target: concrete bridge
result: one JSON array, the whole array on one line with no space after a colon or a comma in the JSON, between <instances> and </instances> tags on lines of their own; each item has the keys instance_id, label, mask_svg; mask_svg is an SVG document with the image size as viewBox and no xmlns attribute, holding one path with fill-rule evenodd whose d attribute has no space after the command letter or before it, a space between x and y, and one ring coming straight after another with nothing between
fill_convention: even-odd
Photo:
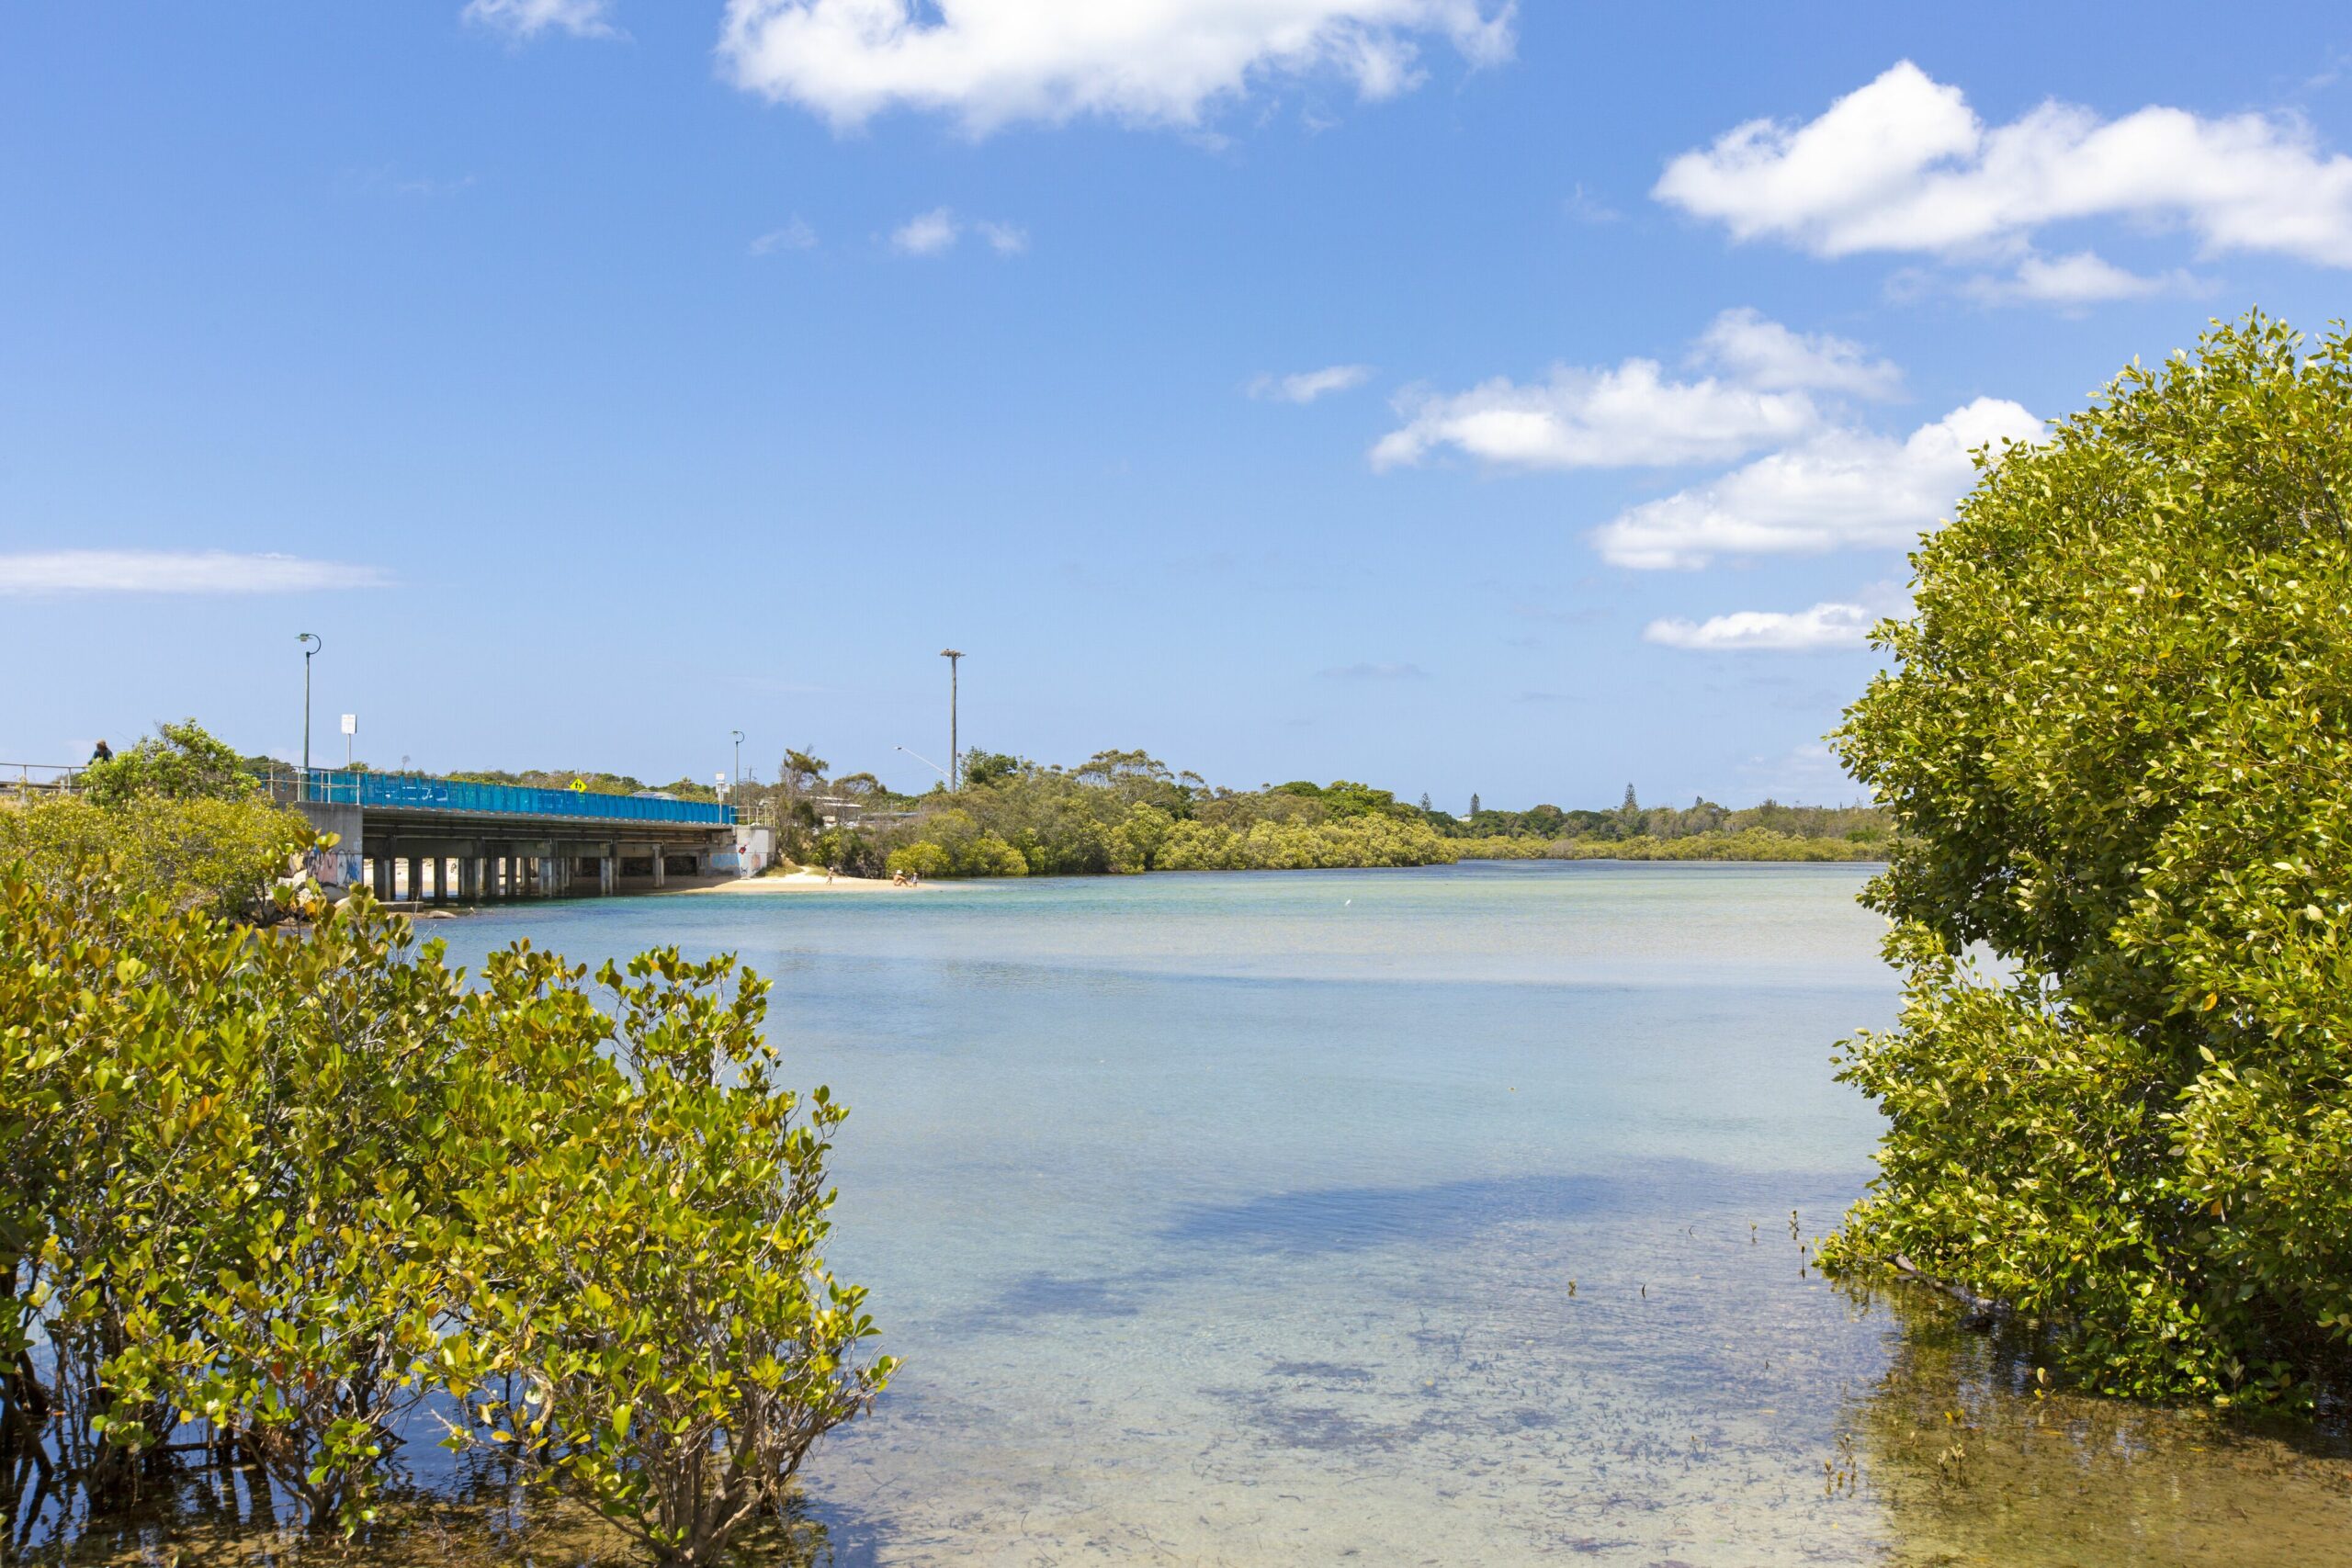
<instances>
[{"instance_id":1,"label":"concrete bridge","mask_svg":"<svg viewBox=\"0 0 2352 1568\"><path fill-rule=\"evenodd\" d=\"M744 874L764 863L765 855L751 840L766 829L739 829L732 806L674 800L654 795L622 795L489 784L402 774L316 770L275 783L273 791L301 810L317 830L338 836L337 846L314 855L311 869L328 886L368 886L385 901L464 902L656 890L677 881Z\"/></svg>"}]
</instances>

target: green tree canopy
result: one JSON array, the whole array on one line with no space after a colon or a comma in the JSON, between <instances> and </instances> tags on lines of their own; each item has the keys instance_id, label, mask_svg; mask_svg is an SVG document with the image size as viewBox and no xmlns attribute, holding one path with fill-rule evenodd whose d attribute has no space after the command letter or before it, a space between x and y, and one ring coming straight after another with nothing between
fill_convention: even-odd
<instances>
[{"instance_id":1,"label":"green tree canopy","mask_svg":"<svg viewBox=\"0 0 2352 1568\"><path fill-rule=\"evenodd\" d=\"M1023 760L1007 753L992 752L975 747L967 751L960 762L959 784L967 787L984 787L1013 778L1023 773L1028 766Z\"/></svg>"},{"instance_id":2,"label":"green tree canopy","mask_svg":"<svg viewBox=\"0 0 2352 1568\"><path fill-rule=\"evenodd\" d=\"M831 763L806 749L787 749L777 767L778 786L789 795L796 796L810 793L822 784Z\"/></svg>"},{"instance_id":3,"label":"green tree canopy","mask_svg":"<svg viewBox=\"0 0 2352 1568\"><path fill-rule=\"evenodd\" d=\"M257 791L258 782L236 750L215 738L192 718L179 723L158 722L155 734L114 759L90 763L82 775L82 790L94 804L109 807L137 798L243 800Z\"/></svg>"},{"instance_id":4,"label":"green tree canopy","mask_svg":"<svg viewBox=\"0 0 2352 1568\"><path fill-rule=\"evenodd\" d=\"M2134 367L2042 444L1988 454L1979 488L1914 558L1916 615L1879 632L1894 662L1849 713L1838 744L1849 769L1890 806L1899 835L1868 900L1896 921L1889 950L1909 973L1901 1027L1852 1043L1846 1072L1890 1117L1879 1180L1826 1254L1836 1267L1899 1258L2064 1326L2062 1353L2093 1387L2135 1394L2297 1404L2345 1376L2352 1322L2352 346L2341 332L2314 345L2257 314L2153 370Z\"/></svg>"}]
</instances>

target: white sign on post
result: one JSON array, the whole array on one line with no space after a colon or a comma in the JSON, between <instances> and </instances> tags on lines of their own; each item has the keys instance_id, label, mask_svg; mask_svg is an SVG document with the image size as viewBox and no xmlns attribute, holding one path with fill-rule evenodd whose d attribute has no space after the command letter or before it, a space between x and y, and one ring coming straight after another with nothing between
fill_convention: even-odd
<instances>
[{"instance_id":1,"label":"white sign on post","mask_svg":"<svg viewBox=\"0 0 2352 1568\"><path fill-rule=\"evenodd\" d=\"M347 713L341 716L341 732L348 736L356 735L356 715Z\"/></svg>"}]
</instances>

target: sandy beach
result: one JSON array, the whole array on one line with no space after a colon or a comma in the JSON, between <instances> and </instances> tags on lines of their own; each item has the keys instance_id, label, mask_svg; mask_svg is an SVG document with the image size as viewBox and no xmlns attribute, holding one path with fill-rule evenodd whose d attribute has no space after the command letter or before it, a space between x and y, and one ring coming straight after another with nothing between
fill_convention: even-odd
<instances>
[{"instance_id":1,"label":"sandy beach","mask_svg":"<svg viewBox=\"0 0 2352 1568\"><path fill-rule=\"evenodd\" d=\"M772 894L810 892L922 891L922 887L895 885L888 879L838 875L829 879L820 872L797 871L784 875L743 878L696 890L742 894Z\"/></svg>"}]
</instances>

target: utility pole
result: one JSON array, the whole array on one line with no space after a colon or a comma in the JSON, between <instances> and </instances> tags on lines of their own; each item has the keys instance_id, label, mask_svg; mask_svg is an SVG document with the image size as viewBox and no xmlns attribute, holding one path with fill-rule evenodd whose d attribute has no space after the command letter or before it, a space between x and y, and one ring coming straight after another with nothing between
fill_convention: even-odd
<instances>
[{"instance_id":1,"label":"utility pole","mask_svg":"<svg viewBox=\"0 0 2352 1568\"><path fill-rule=\"evenodd\" d=\"M730 731L734 745L734 758L733 783L729 792L729 800L733 801L739 796L741 781L741 749L745 735L739 729Z\"/></svg>"},{"instance_id":2,"label":"utility pole","mask_svg":"<svg viewBox=\"0 0 2352 1568\"><path fill-rule=\"evenodd\" d=\"M307 800L311 765L311 659L322 647L322 640L314 634L305 632L298 636L298 642L304 644L304 698L302 766L303 771L297 799Z\"/></svg>"},{"instance_id":3,"label":"utility pole","mask_svg":"<svg viewBox=\"0 0 2352 1568\"><path fill-rule=\"evenodd\" d=\"M950 791L956 789L960 761L957 716L959 664L963 652L951 648L942 650L941 656L951 662L951 739L948 780Z\"/></svg>"}]
</instances>

